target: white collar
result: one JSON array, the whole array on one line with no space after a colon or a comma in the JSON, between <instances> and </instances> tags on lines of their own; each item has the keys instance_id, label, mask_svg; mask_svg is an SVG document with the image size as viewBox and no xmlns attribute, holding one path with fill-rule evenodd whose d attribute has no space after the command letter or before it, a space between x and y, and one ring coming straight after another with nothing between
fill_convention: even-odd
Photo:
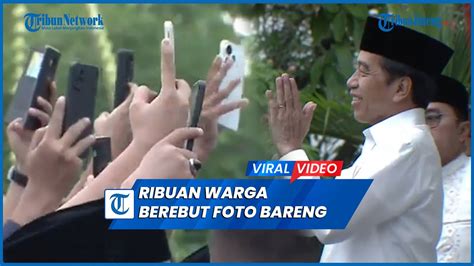
<instances>
[{"instance_id":1,"label":"white collar","mask_svg":"<svg viewBox=\"0 0 474 266\"><path fill-rule=\"evenodd\" d=\"M394 129L404 127L418 125L426 124L425 119L425 110L422 108L414 108L399 113L387 118L363 131L364 135L367 141L372 141L379 144L386 139L387 134L393 133Z\"/></svg>"},{"instance_id":2,"label":"white collar","mask_svg":"<svg viewBox=\"0 0 474 266\"><path fill-rule=\"evenodd\" d=\"M451 161L449 163L442 167L442 173L443 177L446 177L453 174L454 173L465 166L469 159L464 153L461 153L458 157Z\"/></svg>"}]
</instances>

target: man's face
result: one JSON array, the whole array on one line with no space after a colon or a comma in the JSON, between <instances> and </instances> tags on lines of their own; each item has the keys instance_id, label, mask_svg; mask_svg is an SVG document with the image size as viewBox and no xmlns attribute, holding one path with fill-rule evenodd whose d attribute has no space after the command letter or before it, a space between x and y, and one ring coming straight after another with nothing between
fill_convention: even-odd
<instances>
[{"instance_id":1,"label":"man's face","mask_svg":"<svg viewBox=\"0 0 474 266\"><path fill-rule=\"evenodd\" d=\"M426 113L426 123L430 126L432 135L438 148L443 165L447 164L458 156L462 152L464 152L464 144L469 134L469 122L465 121L464 122L460 121L453 108L447 104L439 102L433 102L428 105Z\"/></svg>"},{"instance_id":2,"label":"man's face","mask_svg":"<svg viewBox=\"0 0 474 266\"><path fill-rule=\"evenodd\" d=\"M395 91L394 85L387 84L388 74L382 69L381 64L382 57L378 55L361 50L358 57L355 71L347 81L347 86L352 97L352 102L351 102L355 118L358 122L371 124L372 125L377 123L392 115L391 109L392 103L392 98Z\"/></svg>"}]
</instances>

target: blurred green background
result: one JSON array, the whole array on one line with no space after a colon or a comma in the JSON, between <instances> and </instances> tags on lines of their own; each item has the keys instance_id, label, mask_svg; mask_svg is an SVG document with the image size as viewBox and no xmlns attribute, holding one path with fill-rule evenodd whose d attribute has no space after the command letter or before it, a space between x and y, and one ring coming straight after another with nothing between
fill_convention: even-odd
<instances>
[{"instance_id":1,"label":"blurred green background","mask_svg":"<svg viewBox=\"0 0 474 266\"><path fill-rule=\"evenodd\" d=\"M95 114L111 109L115 78L115 52L120 48L135 49L135 82L158 90L160 86L160 42L163 36L163 21L172 20L175 28L177 75L191 83L199 79L204 79L211 62L218 52L220 40L225 39L244 44L247 50L249 69L244 86L244 93L251 103L242 113L239 132L225 131L221 133L218 147L200 173L200 178L245 178L246 161L270 159L275 152L265 120L266 109L265 90L274 88L274 80L277 75L286 72L296 77L304 101L312 100L318 103L310 134L305 143L305 148L313 159L340 159L350 163L363 141L361 132L365 126L355 122L352 116L349 97L346 91L345 81L353 71L353 62L356 57L364 23L368 14L392 13L405 17L441 17L445 22L441 28L431 27L415 27L416 30L424 32L444 42L455 50L454 56L444 73L458 79L470 88L470 4L378 5L361 4L357 5L326 4L290 5L255 4L249 5L217 5L95 4L73 5L65 4L3 5L3 106L5 111L16 87L16 83L22 72L31 47L41 47L47 44L58 48L62 54L56 77L59 93L63 93L67 83L68 66L74 61L101 66L102 70ZM67 13L74 15L86 16L102 14L106 30L90 31L41 31L32 33L25 30L23 15L29 12L42 13L57 16ZM168 233L174 258L180 260L206 243L206 232L177 230ZM3 148L3 177L14 161L4 133ZM8 187L4 177L3 191Z\"/></svg>"}]
</instances>

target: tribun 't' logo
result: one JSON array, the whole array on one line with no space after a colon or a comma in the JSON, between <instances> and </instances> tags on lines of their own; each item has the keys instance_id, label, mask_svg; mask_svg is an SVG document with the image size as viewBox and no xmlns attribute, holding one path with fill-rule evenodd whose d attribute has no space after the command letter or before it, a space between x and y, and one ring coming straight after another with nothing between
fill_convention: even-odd
<instances>
[{"instance_id":1,"label":"tribun 't' logo","mask_svg":"<svg viewBox=\"0 0 474 266\"><path fill-rule=\"evenodd\" d=\"M110 196L111 200L111 207L112 211L116 214L121 215L125 214L130 209L128 208L125 209L124 199L128 198L131 195L129 194L126 195L117 193Z\"/></svg>"},{"instance_id":2,"label":"tribun 't' logo","mask_svg":"<svg viewBox=\"0 0 474 266\"><path fill-rule=\"evenodd\" d=\"M132 219L134 216L134 190L105 190L105 219Z\"/></svg>"}]
</instances>

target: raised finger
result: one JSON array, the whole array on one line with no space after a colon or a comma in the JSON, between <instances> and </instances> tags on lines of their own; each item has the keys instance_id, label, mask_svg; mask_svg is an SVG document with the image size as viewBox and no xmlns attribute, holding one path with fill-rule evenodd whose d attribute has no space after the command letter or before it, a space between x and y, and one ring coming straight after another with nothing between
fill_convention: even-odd
<instances>
[{"instance_id":1,"label":"raised finger","mask_svg":"<svg viewBox=\"0 0 474 266\"><path fill-rule=\"evenodd\" d=\"M294 108L293 103L291 87L289 77L287 74L283 74L282 79L283 77L283 84L284 94L285 104L284 102L285 107L289 110L291 110Z\"/></svg>"},{"instance_id":2,"label":"raised finger","mask_svg":"<svg viewBox=\"0 0 474 266\"><path fill-rule=\"evenodd\" d=\"M174 53L173 48L169 39L165 38L162 42L161 47L161 74L162 90L166 91L170 91L175 89L175 82L176 76L174 59L173 61Z\"/></svg>"},{"instance_id":3,"label":"raised finger","mask_svg":"<svg viewBox=\"0 0 474 266\"><path fill-rule=\"evenodd\" d=\"M284 94L283 81L282 77L278 77L277 79L276 77L276 89L277 101L276 101L279 107L284 107Z\"/></svg>"},{"instance_id":4,"label":"raised finger","mask_svg":"<svg viewBox=\"0 0 474 266\"><path fill-rule=\"evenodd\" d=\"M293 103L294 108L297 110L301 110L301 103L300 101L298 88L296 82L294 78L290 78L290 83L292 95Z\"/></svg>"}]
</instances>

